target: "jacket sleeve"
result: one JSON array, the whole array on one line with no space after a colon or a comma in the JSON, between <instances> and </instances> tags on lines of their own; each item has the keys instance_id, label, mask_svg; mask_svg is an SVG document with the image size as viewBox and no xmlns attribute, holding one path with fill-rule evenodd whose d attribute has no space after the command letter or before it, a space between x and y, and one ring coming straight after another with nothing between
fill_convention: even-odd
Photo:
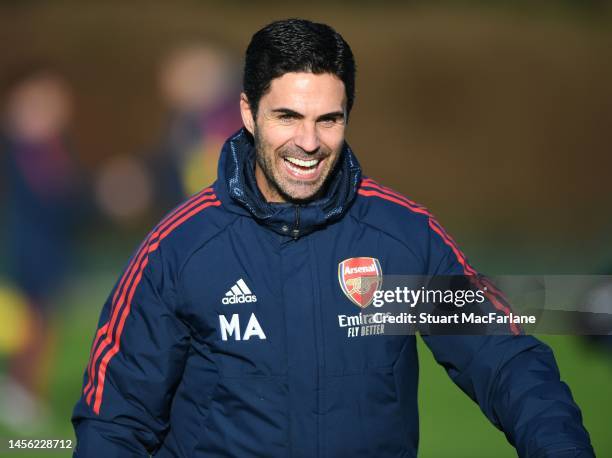
<instances>
[{"instance_id":1,"label":"jacket sleeve","mask_svg":"<svg viewBox=\"0 0 612 458\"><path fill-rule=\"evenodd\" d=\"M77 440L74 456L80 458L147 457L158 449L168 429L170 405L182 374L190 339L188 327L176 315L177 294L174 287L172 270L162 261L161 249L149 239L134 256L104 305L85 374L81 396L74 409L72 418Z\"/></svg>"},{"instance_id":2,"label":"jacket sleeve","mask_svg":"<svg viewBox=\"0 0 612 458\"><path fill-rule=\"evenodd\" d=\"M424 335L423 339L432 352L437 362L443 366L453 381L478 404L483 412L496 427L502 431L521 457L594 457L588 433L583 425L580 409L575 403L567 385L561 381L559 372L552 350L545 344L532 336L508 334L509 335ZM471 267L457 246L436 221L429 218L429 275L478 275Z\"/></svg>"}]
</instances>

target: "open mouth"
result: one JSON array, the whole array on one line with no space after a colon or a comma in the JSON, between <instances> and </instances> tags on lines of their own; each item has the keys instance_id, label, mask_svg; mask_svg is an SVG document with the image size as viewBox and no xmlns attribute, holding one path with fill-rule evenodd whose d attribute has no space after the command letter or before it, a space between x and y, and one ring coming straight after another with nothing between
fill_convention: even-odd
<instances>
[{"instance_id":1,"label":"open mouth","mask_svg":"<svg viewBox=\"0 0 612 458\"><path fill-rule=\"evenodd\" d=\"M320 174L324 158L314 159L300 159L292 157L284 157L283 161L285 168L289 175L302 181L306 181L315 180Z\"/></svg>"}]
</instances>

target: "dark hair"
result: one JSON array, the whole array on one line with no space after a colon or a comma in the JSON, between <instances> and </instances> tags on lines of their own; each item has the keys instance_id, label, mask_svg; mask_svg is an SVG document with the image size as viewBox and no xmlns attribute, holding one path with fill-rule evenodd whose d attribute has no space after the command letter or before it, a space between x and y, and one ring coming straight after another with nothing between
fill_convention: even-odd
<instances>
[{"instance_id":1,"label":"dark hair","mask_svg":"<svg viewBox=\"0 0 612 458\"><path fill-rule=\"evenodd\" d=\"M340 34L328 25L301 19L286 19L271 23L254 34L246 51L243 81L243 87L252 111L256 114L261 97L269 90L272 80L290 72L311 72L315 74L330 73L338 77L344 83L347 100L347 116L351 109L354 101L355 83L355 63L350 47Z\"/></svg>"}]
</instances>

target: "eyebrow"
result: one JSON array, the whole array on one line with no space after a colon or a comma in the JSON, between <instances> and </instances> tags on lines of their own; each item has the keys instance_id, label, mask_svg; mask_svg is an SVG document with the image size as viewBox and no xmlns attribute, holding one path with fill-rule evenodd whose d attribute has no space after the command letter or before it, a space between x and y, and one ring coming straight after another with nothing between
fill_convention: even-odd
<instances>
[{"instance_id":1,"label":"eyebrow","mask_svg":"<svg viewBox=\"0 0 612 458\"><path fill-rule=\"evenodd\" d=\"M272 113L275 113L287 115L300 119L304 118L304 115L288 108L281 107L271 110ZM317 119L317 121L327 119L336 119L342 117L344 119L345 115L343 111L335 111L320 115Z\"/></svg>"}]
</instances>

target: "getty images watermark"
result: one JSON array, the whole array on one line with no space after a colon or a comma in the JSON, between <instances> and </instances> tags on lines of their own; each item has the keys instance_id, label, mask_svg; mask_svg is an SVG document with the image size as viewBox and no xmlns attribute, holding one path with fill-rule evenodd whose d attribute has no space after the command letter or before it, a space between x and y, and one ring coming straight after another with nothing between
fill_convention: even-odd
<instances>
[{"instance_id":1,"label":"getty images watermark","mask_svg":"<svg viewBox=\"0 0 612 458\"><path fill-rule=\"evenodd\" d=\"M353 285L359 299L351 301L358 307L352 312L337 314L338 327L345 330L349 338L383 334L470 334L475 335L532 334L586 334L607 335L612 334L612 276L592 276L559 275L555 276L387 276L378 278L364 277Z\"/></svg>"}]
</instances>

